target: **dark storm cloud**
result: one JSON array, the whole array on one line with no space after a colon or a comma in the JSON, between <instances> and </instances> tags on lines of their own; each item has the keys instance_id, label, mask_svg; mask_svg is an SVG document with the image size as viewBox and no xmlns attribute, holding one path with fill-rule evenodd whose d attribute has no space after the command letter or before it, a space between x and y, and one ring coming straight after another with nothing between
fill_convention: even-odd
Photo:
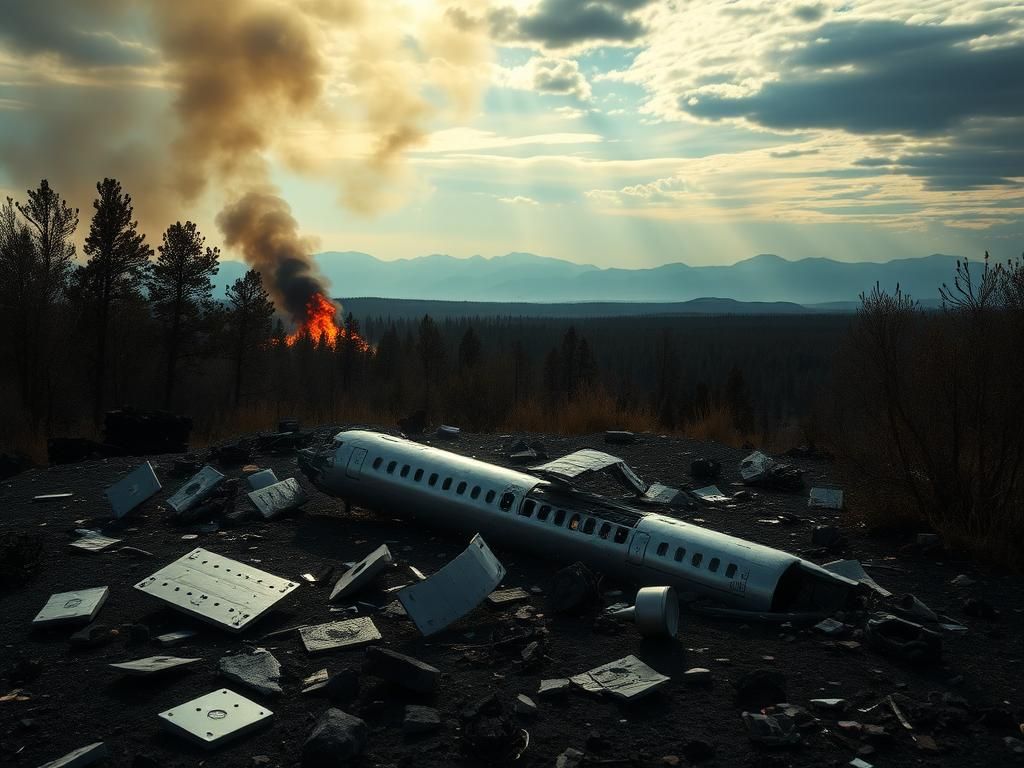
<instances>
[{"instance_id":1,"label":"dark storm cloud","mask_svg":"<svg viewBox=\"0 0 1024 768\"><path fill-rule=\"evenodd\" d=\"M109 29L110 13L126 4L117 0L80 0L70 3L59 0L0 0L0 42L10 50L23 55L51 55L72 66L87 68L140 66L152 63L154 56L150 50Z\"/></svg>"},{"instance_id":2,"label":"dark storm cloud","mask_svg":"<svg viewBox=\"0 0 1024 768\"><path fill-rule=\"evenodd\" d=\"M499 9L491 14L492 33L500 40L517 40L537 42L549 48L562 48L593 41L628 42L636 40L646 32L645 26L630 15L654 0L543 0L533 13L520 15L510 8Z\"/></svg>"},{"instance_id":3,"label":"dark storm cloud","mask_svg":"<svg viewBox=\"0 0 1024 768\"><path fill-rule=\"evenodd\" d=\"M781 77L748 96L684 95L679 101L680 108L696 116L711 119L742 117L774 129L826 128L841 129L856 133L895 133L925 135L946 131L966 119L977 116L998 117L1024 115L1024 43L975 51L957 44L995 31L992 25L958 25L953 28L913 26L890 22L866 22L824 25L810 34L821 40L781 62ZM850 71L836 71L836 66L853 65Z\"/></svg>"},{"instance_id":4,"label":"dark storm cloud","mask_svg":"<svg viewBox=\"0 0 1024 768\"><path fill-rule=\"evenodd\" d=\"M811 22L819 20L824 15L825 9L820 5L802 5L794 8L792 12L794 16L805 22Z\"/></svg>"},{"instance_id":5,"label":"dark storm cloud","mask_svg":"<svg viewBox=\"0 0 1024 768\"><path fill-rule=\"evenodd\" d=\"M939 190L953 190L992 186L1021 185L1024 178L1024 119L1005 119L1001 120L975 121L949 140L916 152L908 152L892 160L895 171L922 178L927 188Z\"/></svg>"}]
</instances>

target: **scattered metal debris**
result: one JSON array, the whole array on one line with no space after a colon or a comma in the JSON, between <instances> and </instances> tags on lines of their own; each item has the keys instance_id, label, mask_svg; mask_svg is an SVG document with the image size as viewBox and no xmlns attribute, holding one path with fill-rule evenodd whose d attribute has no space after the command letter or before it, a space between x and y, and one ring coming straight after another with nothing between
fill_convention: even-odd
<instances>
[{"instance_id":1,"label":"scattered metal debris","mask_svg":"<svg viewBox=\"0 0 1024 768\"><path fill-rule=\"evenodd\" d=\"M105 494L109 500L115 518L121 519L158 492L162 487L150 462L146 461L119 481L105 490Z\"/></svg>"},{"instance_id":2,"label":"scattered metal debris","mask_svg":"<svg viewBox=\"0 0 1024 768\"><path fill-rule=\"evenodd\" d=\"M200 503L225 480L225 476L211 466L206 465L196 474L184 483L171 497L166 500L166 504L178 515L185 513Z\"/></svg>"},{"instance_id":3,"label":"scattered metal debris","mask_svg":"<svg viewBox=\"0 0 1024 768\"><path fill-rule=\"evenodd\" d=\"M158 717L163 727L203 747L214 748L228 741L242 736L264 725L273 715L272 711L227 689L220 689L160 713Z\"/></svg>"},{"instance_id":4,"label":"scattered metal debris","mask_svg":"<svg viewBox=\"0 0 1024 768\"><path fill-rule=\"evenodd\" d=\"M505 569L489 549L481 536L477 534L471 540L468 548L439 571L424 581L409 586L397 593L399 600L422 634L428 636L440 631L475 608L500 584L506 573Z\"/></svg>"},{"instance_id":5,"label":"scattered metal debris","mask_svg":"<svg viewBox=\"0 0 1024 768\"><path fill-rule=\"evenodd\" d=\"M461 433L460 428L448 425L440 425L436 431L437 437L448 440L457 440Z\"/></svg>"},{"instance_id":6,"label":"scattered metal debris","mask_svg":"<svg viewBox=\"0 0 1024 768\"><path fill-rule=\"evenodd\" d=\"M628 701L640 698L666 686L672 679L657 672L632 654L623 658L590 670L570 678L571 682L588 692L595 693L607 692L617 697Z\"/></svg>"},{"instance_id":7,"label":"scattered metal debris","mask_svg":"<svg viewBox=\"0 0 1024 768\"><path fill-rule=\"evenodd\" d=\"M633 606L614 611L612 615L623 618L632 618L639 633L646 638L675 638L678 633L679 603L675 590L670 585L661 587L645 587L638 591Z\"/></svg>"},{"instance_id":8,"label":"scattered metal debris","mask_svg":"<svg viewBox=\"0 0 1024 768\"><path fill-rule=\"evenodd\" d=\"M808 503L808 507L812 509L817 509L840 510L843 508L843 491L839 489L825 488L819 488L815 487L810 489Z\"/></svg>"},{"instance_id":9,"label":"scattered metal debris","mask_svg":"<svg viewBox=\"0 0 1024 768\"><path fill-rule=\"evenodd\" d=\"M388 546L384 544L377 548L347 571L338 579L333 588L329 600L333 601L357 592L365 587L386 569L393 564L394 560Z\"/></svg>"},{"instance_id":10,"label":"scattered metal debris","mask_svg":"<svg viewBox=\"0 0 1024 768\"><path fill-rule=\"evenodd\" d=\"M264 519L270 519L284 512L298 508L308 501L308 496L294 477L266 486L248 493L248 497L260 513Z\"/></svg>"},{"instance_id":11,"label":"scattered metal debris","mask_svg":"<svg viewBox=\"0 0 1024 768\"><path fill-rule=\"evenodd\" d=\"M370 617L358 617L351 619L317 625L300 627L298 631L307 652L316 653L346 647L357 647L381 640L381 635Z\"/></svg>"},{"instance_id":12,"label":"scattered metal debris","mask_svg":"<svg viewBox=\"0 0 1024 768\"><path fill-rule=\"evenodd\" d=\"M132 676L145 676L182 668L199 662L202 658L184 658L169 656L152 656L127 662L113 663L109 666Z\"/></svg>"},{"instance_id":13,"label":"scattered metal debris","mask_svg":"<svg viewBox=\"0 0 1024 768\"><path fill-rule=\"evenodd\" d=\"M70 492L61 492L55 493L37 495L33 497L33 502L45 502L63 500L73 497L74 494Z\"/></svg>"},{"instance_id":14,"label":"scattered metal debris","mask_svg":"<svg viewBox=\"0 0 1024 768\"><path fill-rule=\"evenodd\" d=\"M590 449L583 449L531 469L536 473L563 482L570 482L588 473L612 469L615 475L637 494L642 496L649 488L621 458L603 452Z\"/></svg>"},{"instance_id":15,"label":"scattered metal debris","mask_svg":"<svg viewBox=\"0 0 1024 768\"><path fill-rule=\"evenodd\" d=\"M186 629L163 634L154 638L157 643L164 647L171 647L185 643L198 635L198 631Z\"/></svg>"},{"instance_id":16,"label":"scattered metal debris","mask_svg":"<svg viewBox=\"0 0 1024 768\"><path fill-rule=\"evenodd\" d=\"M724 495L717 486L711 485L691 491L692 495L696 496L700 500L708 504L724 503L730 501L730 497Z\"/></svg>"},{"instance_id":17,"label":"scattered metal debris","mask_svg":"<svg viewBox=\"0 0 1024 768\"><path fill-rule=\"evenodd\" d=\"M75 750L55 760L44 764L39 768L84 768L104 760L110 756L105 742L96 742Z\"/></svg>"},{"instance_id":18,"label":"scattered metal debris","mask_svg":"<svg viewBox=\"0 0 1024 768\"><path fill-rule=\"evenodd\" d=\"M618 430L610 430L605 432L604 438L606 443L622 445L636 443L636 437L634 433L630 431Z\"/></svg>"},{"instance_id":19,"label":"scattered metal debris","mask_svg":"<svg viewBox=\"0 0 1024 768\"><path fill-rule=\"evenodd\" d=\"M38 627L59 624L78 623L87 624L94 619L109 596L109 588L105 586L53 594L42 609L33 620L32 625Z\"/></svg>"},{"instance_id":20,"label":"scattered metal debris","mask_svg":"<svg viewBox=\"0 0 1024 768\"><path fill-rule=\"evenodd\" d=\"M743 711L742 717L751 741L771 747L784 747L796 745L801 742L801 735L793 719L785 715L773 716Z\"/></svg>"},{"instance_id":21,"label":"scattered metal debris","mask_svg":"<svg viewBox=\"0 0 1024 768\"><path fill-rule=\"evenodd\" d=\"M759 451L755 451L740 462L740 473L744 483L782 490L798 490L803 486L802 471L790 465L777 462L772 458Z\"/></svg>"},{"instance_id":22,"label":"scattered metal debris","mask_svg":"<svg viewBox=\"0 0 1024 768\"><path fill-rule=\"evenodd\" d=\"M865 585L881 596L887 598L891 597L892 593L882 587L878 584L867 574L859 561L855 560L839 560L826 563L821 567L828 571L834 573Z\"/></svg>"},{"instance_id":23,"label":"scattered metal debris","mask_svg":"<svg viewBox=\"0 0 1024 768\"><path fill-rule=\"evenodd\" d=\"M488 595L487 599L492 605L501 606L530 599L530 594L520 587L516 587L503 590L497 590Z\"/></svg>"},{"instance_id":24,"label":"scattered metal debris","mask_svg":"<svg viewBox=\"0 0 1024 768\"><path fill-rule=\"evenodd\" d=\"M160 599L181 611L226 630L234 632L242 631L272 606L299 586L297 582L289 581L201 548L198 548L135 585L137 589Z\"/></svg>"},{"instance_id":25,"label":"scattered metal debris","mask_svg":"<svg viewBox=\"0 0 1024 768\"><path fill-rule=\"evenodd\" d=\"M122 539L116 539L105 536L98 531L87 529L76 529L75 533L79 534L80 538L69 543L69 546L80 551L95 553L100 552L120 542Z\"/></svg>"},{"instance_id":26,"label":"scattered metal debris","mask_svg":"<svg viewBox=\"0 0 1024 768\"><path fill-rule=\"evenodd\" d=\"M251 491L257 491L268 486L275 484L279 481L273 470L268 468L254 472L248 476L247 483Z\"/></svg>"},{"instance_id":27,"label":"scattered metal debris","mask_svg":"<svg viewBox=\"0 0 1024 768\"><path fill-rule=\"evenodd\" d=\"M909 662L922 662L936 659L940 656L942 647L942 638L940 634L921 625L889 614L876 614L865 624L865 636L869 645L882 653L896 657Z\"/></svg>"},{"instance_id":28,"label":"scattered metal debris","mask_svg":"<svg viewBox=\"0 0 1024 768\"><path fill-rule=\"evenodd\" d=\"M439 669L414 658L385 648L372 647L367 649L363 667L364 672L416 692L425 694L435 692L439 686L441 673Z\"/></svg>"}]
</instances>

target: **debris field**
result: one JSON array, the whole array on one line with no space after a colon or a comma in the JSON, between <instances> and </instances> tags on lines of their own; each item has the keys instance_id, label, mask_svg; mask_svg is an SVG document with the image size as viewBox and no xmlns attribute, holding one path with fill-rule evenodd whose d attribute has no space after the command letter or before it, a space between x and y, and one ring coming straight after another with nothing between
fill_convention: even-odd
<instances>
[{"instance_id":1,"label":"debris field","mask_svg":"<svg viewBox=\"0 0 1024 768\"><path fill-rule=\"evenodd\" d=\"M512 468L607 445L641 478L692 493L689 505L662 513L823 563L844 560L842 574L868 583L854 606L827 616L766 617L695 611L683 601L675 638L657 623L643 634L636 588L571 563L542 559L493 539L471 545L472 534L434 529L402 518L402 509L366 510L321 493L300 473L294 449L267 454L222 450L195 462L178 455L110 458L25 471L0 483L0 764L21 768L48 765L175 766L429 766L506 764L528 766L1024 766L1023 674L1024 578L993 573L947 549L930 533L878 536L855 524L857 494L841 494L830 463L814 455L784 457L785 466L746 451L679 438L621 433L577 437L476 435L449 427L428 440L439 447ZM485 600L476 581L464 585L476 607L444 627L417 626L404 607L436 587L430 579L475 547L498 562L488 573L501 581ZM266 598L244 617L230 610L239 580ZM759 486L742 482L754 470L773 481Z\"/></svg>"}]
</instances>

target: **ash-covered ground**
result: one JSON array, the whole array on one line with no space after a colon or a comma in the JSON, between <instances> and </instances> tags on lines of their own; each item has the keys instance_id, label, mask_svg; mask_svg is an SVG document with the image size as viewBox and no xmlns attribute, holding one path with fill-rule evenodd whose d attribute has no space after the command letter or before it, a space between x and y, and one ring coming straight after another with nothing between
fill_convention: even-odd
<instances>
[{"instance_id":1,"label":"ash-covered ground","mask_svg":"<svg viewBox=\"0 0 1024 768\"><path fill-rule=\"evenodd\" d=\"M371 613L386 647L435 666L442 672L436 694L415 693L361 671L366 648L309 655L295 632L260 640L274 630L346 618L328 607L329 587L304 584L240 637L184 616L132 587L136 582L198 546L290 579L360 559L386 541L399 563L354 600L381 606L395 599L383 590L413 581L408 564L430 575L465 549L471 534L428 529L401 520L402 509L373 514L320 493L299 473L295 455L255 456L252 463L298 479L311 496L301 513L270 521L252 520L184 540L191 527L175 526L163 502L183 481L171 475L173 455L150 459L165 488L122 522L113 523L103 491L143 459L119 458L26 471L0 485L0 536L6 542L21 534L42 534L43 552L36 574L0 594L0 764L36 767L92 742L105 741L114 766L301 766L304 741L331 702L322 695L300 693L303 679L320 670L359 672L359 695L341 708L367 723L365 751L353 764L368 766L439 766L496 763L469 748L483 730L530 734L517 765L552 766L569 747L584 753L564 765L843 766L856 757L877 766L997 766L1024 759L1013 750L1024 718L1020 689L1024 607L1024 579L990 573L948 551L922 551L845 524L841 513L807 510L807 494L756 490L752 501L679 513L714 529L797 553L809 551L814 525L839 524L848 543L837 552L810 556L819 563L845 556L873 565L870 575L896 595L911 592L932 609L966 625L967 632L942 632L942 660L917 665L876 651L857 630L865 617L854 612L838 617L852 626L842 645L810 627L712 618L684 611L675 641L644 640L631 624L600 619L602 605L571 615L552 614L546 600L555 571L569 563L537 559L496 539L487 543L508 570L503 587L536 588L529 601L499 609L485 603L442 633L425 639L407 618ZM689 476L691 460L704 455L722 462L719 487L728 494L740 489L739 462L750 451L644 434L633 445L607 446L602 435L568 438L534 435L553 458L587 446L621 455L644 480L680 487L705 485ZM156 714L224 686L273 710L270 725L210 753L161 728ZM574 675L632 654L672 680L665 689L631 704L575 690L555 699L537 696L540 680ZM769 670L788 703L806 709L814 719L798 714L800 744L782 749L754 744L744 725L736 686L755 670ZM32 620L52 593L108 585L111 593L96 620L117 633L99 647L75 648L68 640L77 627L32 630ZM226 680L217 670L220 658L248 646L268 648L281 663L283 695L265 698ZM108 665L154 654L202 658L180 673L128 678ZM439 447L508 465L508 436L466 434ZM67 548L76 528L94 528L123 541L105 552L81 555ZM422 736L403 733L403 717L409 703L438 709L441 727ZM829 485L830 464L812 459L785 459L805 471L805 486ZM509 720L468 717L477 703L493 694L509 706ZM168 650L144 639L184 628L199 631L194 640ZM605 602L632 601L633 588L604 580ZM689 686L682 674L695 666L711 670L710 686ZM845 698L845 711L819 712L809 702L821 698ZM537 703L535 716L511 712L519 693ZM67 501L32 502L36 494L73 492ZM913 731L900 724L886 700L891 694ZM216 465L230 477L242 477L242 467ZM771 524L783 512L806 520ZM118 551L122 545L146 551L152 558ZM967 587L950 583L962 573L974 582Z\"/></svg>"}]
</instances>

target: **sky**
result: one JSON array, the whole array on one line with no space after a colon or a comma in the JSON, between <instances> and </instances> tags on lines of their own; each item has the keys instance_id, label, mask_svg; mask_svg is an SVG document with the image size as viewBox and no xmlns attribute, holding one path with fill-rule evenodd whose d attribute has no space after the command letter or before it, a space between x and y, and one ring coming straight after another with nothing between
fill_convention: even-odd
<instances>
[{"instance_id":1,"label":"sky","mask_svg":"<svg viewBox=\"0 0 1024 768\"><path fill-rule=\"evenodd\" d=\"M265 0L146 2L139 0L0 0L0 193L19 199L44 176L81 211L84 231L98 179L116 175L132 196L151 243L174 220L192 219L227 258L240 258L260 242L233 234L222 213L253 190L272 196L274 211L292 217L291 232L307 250L357 250L390 260L442 252L461 257L522 251L606 267L646 267L678 261L694 265L729 264L763 252L794 259L823 256L846 261L881 261L940 253L1008 259L1024 249L1024 3L968 0L830 2L722 0Z\"/></svg>"}]
</instances>

